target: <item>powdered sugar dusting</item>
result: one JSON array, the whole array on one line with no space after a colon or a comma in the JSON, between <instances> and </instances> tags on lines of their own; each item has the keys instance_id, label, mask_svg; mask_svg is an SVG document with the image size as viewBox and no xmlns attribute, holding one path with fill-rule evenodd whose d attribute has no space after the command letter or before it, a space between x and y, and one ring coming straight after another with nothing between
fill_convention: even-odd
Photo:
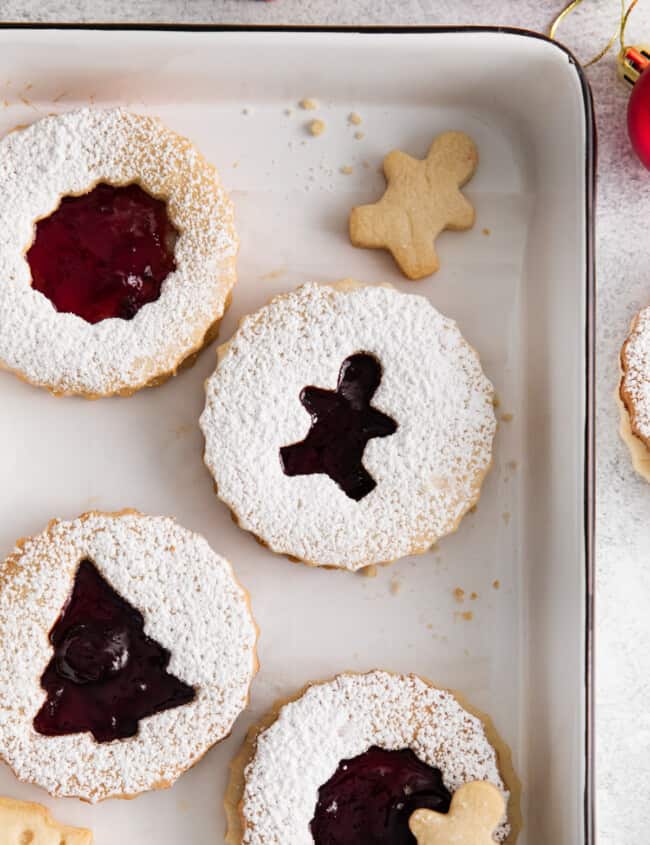
<instances>
[{"instance_id":1,"label":"powdered sugar dusting","mask_svg":"<svg viewBox=\"0 0 650 845\"><path fill-rule=\"evenodd\" d=\"M312 685L301 698L284 706L275 722L258 736L253 758L246 769L242 806L244 829L243 842L252 845L310 845L313 841L309 826L317 804L318 790L335 772L341 760L362 754L374 745L391 750L410 748L426 763L440 770L446 787L452 792L465 782L485 779L499 788L507 801L509 794L499 772L496 753L488 741L481 721L463 709L451 693L434 688L415 676L401 676L377 671L364 675L344 674L327 683ZM503 841L510 830L505 820L496 833L496 841Z\"/></svg>"},{"instance_id":2,"label":"powdered sugar dusting","mask_svg":"<svg viewBox=\"0 0 650 845\"><path fill-rule=\"evenodd\" d=\"M206 439L205 459L221 496L245 529L252 531L274 550L310 562L354 569L424 550L453 529L477 499L482 480L489 466L496 423L492 402L493 390L473 349L464 341L455 323L439 314L425 298L382 286L334 286L308 284L274 301L243 321L206 386L207 402L200 422ZM378 486L360 501L351 500L327 475L285 476L279 460L279 447L304 439L311 421L300 401L300 392L307 384L334 390L342 361L360 350L377 356L384 372L371 404L397 421L397 433L369 441L362 460Z\"/></svg>"},{"instance_id":3,"label":"powdered sugar dusting","mask_svg":"<svg viewBox=\"0 0 650 845\"><path fill-rule=\"evenodd\" d=\"M117 109L99 110L85 109L43 119L24 130L11 133L0 142L0 365L56 392L102 395L139 388L156 376L174 371L183 359L202 344L205 333L222 315L235 278L234 264L238 243L234 228L232 207L215 171L186 140L162 126L158 120ZM144 306L132 320L108 319L94 325L73 314L58 313L48 298L32 288L30 270L24 255L33 239L35 221L54 212L63 196L86 193L100 181L116 185L138 182L149 193L166 199L169 218L180 233L175 248L176 270L165 279L159 300Z\"/></svg>"},{"instance_id":4,"label":"powdered sugar dusting","mask_svg":"<svg viewBox=\"0 0 650 845\"><path fill-rule=\"evenodd\" d=\"M645 442L647 447L650 443L650 306L641 310L635 319L629 336L623 348L622 355L623 376L621 382L621 395L629 415L634 434Z\"/></svg>"},{"instance_id":5,"label":"powdered sugar dusting","mask_svg":"<svg viewBox=\"0 0 650 845\"><path fill-rule=\"evenodd\" d=\"M95 802L111 796L126 796L172 782L207 751L210 746L228 734L236 717L247 704L249 686L256 669L256 631L244 590L235 581L230 564L211 550L205 539L182 528L171 519L130 513L119 515L90 514L75 521L56 523L16 551L0 569L0 753L20 779L38 784L56 796L71 795ZM70 594L78 564L85 556L91 559L113 588L143 613L146 633L172 653L168 671L195 688L197 697L191 703L142 719L136 737L98 745L89 733L50 737L36 733L31 722L46 698L39 680L53 653L47 637Z\"/></svg>"}]
</instances>

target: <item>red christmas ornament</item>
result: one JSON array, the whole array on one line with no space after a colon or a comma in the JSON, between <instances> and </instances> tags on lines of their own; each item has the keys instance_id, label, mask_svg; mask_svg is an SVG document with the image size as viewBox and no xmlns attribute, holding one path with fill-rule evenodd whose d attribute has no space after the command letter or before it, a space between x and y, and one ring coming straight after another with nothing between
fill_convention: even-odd
<instances>
[{"instance_id":1,"label":"red christmas ornament","mask_svg":"<svg viewBox=\"0 0 650 845\"><path fill-rule=\"evenodd\" d=\"M628 105L627 118L628 133L632 147L639 158L646 168L650 169L650 72L646 72L650 64L650 58L646 51L633 47L628 47L622 56L623 76L633 86Z\"/></svg>"}]
</instances>

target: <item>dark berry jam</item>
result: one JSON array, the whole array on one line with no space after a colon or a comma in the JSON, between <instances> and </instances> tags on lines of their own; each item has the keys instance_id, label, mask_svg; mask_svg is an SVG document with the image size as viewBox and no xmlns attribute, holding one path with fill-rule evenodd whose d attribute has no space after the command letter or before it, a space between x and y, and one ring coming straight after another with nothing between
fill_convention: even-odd
<instances>
[{"instance_id":1,"label":"dark berry jam","mask_svg":"<svg viewBox=\"0 0 650 845\"><path fill-rule=\"evenodd\" d=\"M37 223L34 241L26 255L31 271L33 288L44 294L60 312L72 312L90 323L96 323L108 318L132 319L142 306L159 298L163 281L175 269L174 250L177 232L168 219L165 202L149 195L136 184L118 187L102 183L85 195L64 197L57 210Z\"/></svg>"},{"instance_id":2,"label":"dark berry jam","mask_svg":"<svg viewBox=\"0 0 650 845\"><path fill-rule=\"evenodd\" d=\"M425 808L445 813L449 810L451 795L444 785L440 771L423 762L409 749L390 751L373 746L366 752L354 758L342 761L334 775L320 789L314 817L311 822L311 831L315 845L417 845L408 825L410 816L416 809Z\"/></svg>"},{"instance_id":3,"label":"dark berry jam","mask_svg":"<svg viewBox=\"0 0 650 845\"><path fill-rule=\"evenodd\" d=\"M311 428L304 441L280 448L280 459L284 473L289 476L325 473L352 499L359 501L374 489L376 482L363 466L362 459L367 442L372 438L389 436L397 430L397 424L391 417L372 407L370 402L380 383L382 374L381 364L374 356L367 353L359 353L345 359L340 369L336 391L310 386L305 387L300 393L300 401L312 418Z\"/></svg>"},{"instance_id":4,"label":"dark berry jam","mask_svg":"<svg viewBox=\"0 0 650 845\"><path fill-rule=\"evenodd\" d=\"M34 720L34 727L39 733L52 736L90 731L98 742L107 742L137 734L139 720L147 716L188 703L196 697L193 689L166 671L170 658L169 652L145 634L143 616L111 587L90 560L83 560L79 565L72 593L49 636L55 653L41 679L41 686L47 693L47 699Z\"/></svg>"}]
</instances>

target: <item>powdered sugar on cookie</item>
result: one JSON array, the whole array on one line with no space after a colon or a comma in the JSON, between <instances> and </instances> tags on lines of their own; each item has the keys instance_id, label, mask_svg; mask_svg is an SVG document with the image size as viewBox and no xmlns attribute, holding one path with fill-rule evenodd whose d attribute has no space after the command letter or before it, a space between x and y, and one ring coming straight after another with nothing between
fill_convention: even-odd
<instances>
[{"instance_id":1,"label":"powdered sugar on cookie","mask_svg":"<svg viewBox=\"0 0 650 845\"><path fill-rule=\"evenodd\" d=\"M131 392L164 375L172 374L184 359L202 346L206 335L223 314L235 279L234 265L238 244L234 228L232 207L216 173L187 140L166 129L158 120L117 109L103 110L85 109L42 119L26 129L8 134L0 144L0 364L31 382L57 392L97 396ZM92 325L74 314L57 312L49 300L31 287L31 274L24 254L33 240L35 221L53 213L63 196L88 193L98 182L122 185L136 182L150 194L166 199L169 218L180 234L175 247L176 270L164 280L160 298L142 308L131 321L114 318Z\"/></svg>"},{"instance_id":2,"label":"powdered sugar on cookie","mask_svg":"<svg viewBox=\"0 0 650 845\"><path fill-rule=\"evenodd\" d=\"M364 675L344 674L329 682L313 685L298 699L282 707L277 720L258 736L254 756L245 771L245 783L241 807L243 826L243 842L249 845L312 845L310 823L316 807L319 788L331 778L341 761L362 754L374 745L391 750L410 748L427 764L440 770L445 786L452 792L466 782L488 780L499 789L507 801L509 794L499 772L496 753L486 736L481 721L463 709L451 693L434 688L415 676L402 676L376 671ZM496 841L503 841L510 831L506 821L496 832Z\"/></svg>"},{"instance_id":3,"label":"powdered sugar on cookie","mask_svg":"<svg viewBox=\"0 0 650 845\"><path fill-rule=\"evenodd\" d=\"M492 403L493 387L482 371L478 356L462 337L455 323L438 313L425 298L381 286L364 286L346 283L343 287L309 284L276 299L252 316L245 318L206 385L207 401L200 423L206 439L205 461L216 482L219 494L243 526L274 550L312 563L355 569L427 550L439 537L451 532L479 497L481 483L490 465L496 422ZM350 500L327 475L318 474L290 477L283 472L279 457L280 447L303 440L311 422L299 399L302 389L309 385L334 390L343 360L361 351L375 355L384 370L371 405L397 422L397 433L368 441L362 462L376 483L375 489L359 501Z\"/></svg>"},{"instance_id":4,"label":"powdered sugar on cookie","mask_svg":"<svg viewBox=\"0 0 650 845\"><path fill-rule=\"evenodd\" d=\"M55 796L71 795L95 802L112 796L131 796L145 790L168 786L215 743L225 737L248 700L249 687L256 670L256 631L245 592L236 582L230 564L211 550L205 539L181 527L173 519L128 513L115 515L89 514L72 522L52 523L45 532L24 542L0 568L0 753L21 780L40 785ZM69 596L78 566L82 558L90 558L110 585L145 616L145 633L171 652L168 671L197 690L193 702L141 719L136 737L100 744L88 733L51 737L35 732L32 721L46 698L39 680L53 653L47 637Z\"/></svg>"}]
</instances>

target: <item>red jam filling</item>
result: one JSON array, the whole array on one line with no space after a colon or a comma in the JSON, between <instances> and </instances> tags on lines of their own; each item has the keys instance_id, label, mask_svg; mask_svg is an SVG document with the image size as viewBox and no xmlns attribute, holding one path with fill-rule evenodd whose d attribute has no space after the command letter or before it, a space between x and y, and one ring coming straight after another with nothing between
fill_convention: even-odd
<instances>
[{"instance_id":1,"label":"red jam filling","mask_svg":"<svg viewBox=\"0 0 650 845\"><path fill-rule=\"evenodd\" d=\"M445 813L449 810L451 795L444 785L440 771L424 763L409 749L390 751L373 746L366 752L354 758L342 761L334 775L320 788L315 813L310 826L315 845L416 845L416 838L411 834L408 824L410 816L416 809L425 808Z\"/></svg>"},{"instance_id":2,"label":"red jam filling","mask_svg":"<svg viewBox=\"0 0 650 845\"><path fill-rule=\"evenodd\" d=\"M397 430L397 423L389 416L372 407L370 402L381 381L382 369L380 362L370 353L358 353L345 359L340 369L336 391L310 386L305 387L300 393L300 401L311 417L312 424L305 440L280 448L280 459L284 473L289 476L325 473L351 498L358 501L374 489L376 482L363 466L362 459L367 442L372 438L389 436Z\"/></svg>"},{"instance_id":3,"label":"red jam filling","mask_svg":"<svg viewBox=\"0 0 650 845\"><path fill-rule=\"evenodd\" d=\"M163 281L175 269L174 250L177 232L168 219L165 202L149 195L136 184L119 187L101 183L85 195L65 197L50 216L37 222L34 241L26 255L32 273L32 287L45 295L59 312L72 312L90 323L96 323L108 318L132 319L142 306L159 298Z\"/></svg>"},{"instance_id":4,"label":"red jam filling","mask_svg":"<svg viewBox=\"0 0 650 845\"><path fill-rule=\"evenodd\" d=\"M90 731L97 742L108 742L137 734L139 720L147 716L188 703L196 697L194 689L167 672L171 653L143 633L144 620L142 614L117 593L102 576L90 560L83 560L79 565L72 593L49 636L55 653L41 679L41 685L48 697L33 721L36 731L49 737Z\"/></svg>"}]
</instances>

